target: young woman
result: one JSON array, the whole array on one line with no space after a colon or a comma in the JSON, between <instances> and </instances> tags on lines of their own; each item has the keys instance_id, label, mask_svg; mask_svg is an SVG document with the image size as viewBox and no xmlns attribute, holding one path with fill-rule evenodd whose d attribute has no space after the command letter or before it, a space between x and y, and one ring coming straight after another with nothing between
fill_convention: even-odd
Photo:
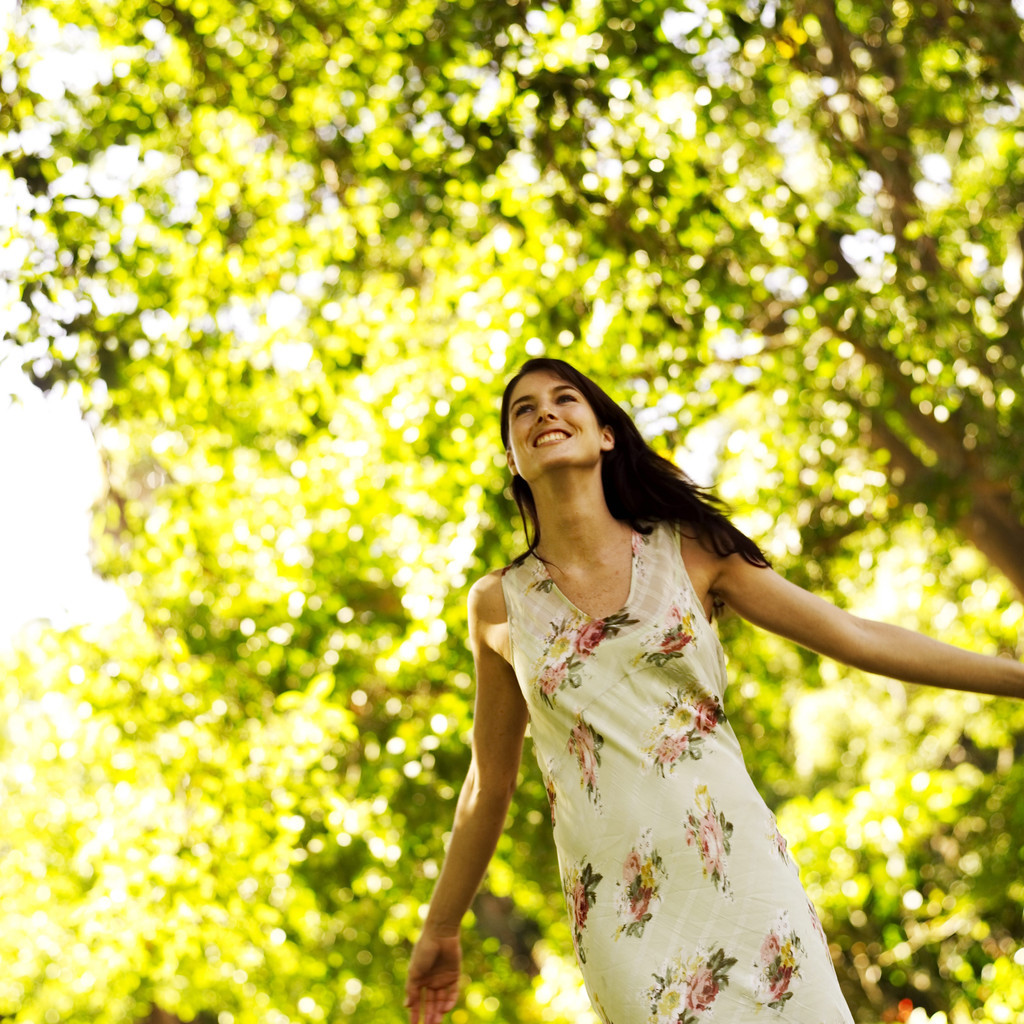
<instances>
[{"instance_id":1,"label":"young woman","mask_svg":"<svg viewBox=\"0 0 1024 1024\"><path fill-rule=\"evenodd\" d=\"M529 529L529 550L510 565L479 580L469 591L469 622L477 679L471 766L459 798L451 842L409 970L406 998L413 1024L437 1024L456 1003L460 965L460 926L498 841L514 787L528 718L548 794L575 950L594 1009L607 1024L695 1024L710 1015L729 1024L761 1024L766 1018L810 1024L849 1024L851 1017L841 994L821 928L771 813L755 790L724 712L725 661L710 620L715 604L726 604L753 623L852 666L906 681L1009 696L1024 696L1024 664L962 651L904 629L855 617L787 582L769 567L765 558L678 469L649 449L629 417L594 383L562 360L530 359L505 389L501 428L517 502Z\"/></svg>"}]
</instances>

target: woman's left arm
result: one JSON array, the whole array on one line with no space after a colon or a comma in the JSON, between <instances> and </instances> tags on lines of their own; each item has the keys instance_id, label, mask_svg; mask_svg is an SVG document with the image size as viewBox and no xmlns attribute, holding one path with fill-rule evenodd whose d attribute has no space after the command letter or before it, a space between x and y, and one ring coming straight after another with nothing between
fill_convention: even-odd
<instances>
[{"instance_id":1,"label":"woman's left arm","mask_svg":"<svg viewBox=\"0 0 1024 1024\"><path fill-rule=\"evenodd\" d=\"M710 588L745 619L812 650L862 670L903 681L1008 697L1024 698L1024 664L1004 657L984 655L966 651L904 628L855 616L785 580L772 569L753 566L736 553L720 559Z\"/></svg>"}]
</instances>

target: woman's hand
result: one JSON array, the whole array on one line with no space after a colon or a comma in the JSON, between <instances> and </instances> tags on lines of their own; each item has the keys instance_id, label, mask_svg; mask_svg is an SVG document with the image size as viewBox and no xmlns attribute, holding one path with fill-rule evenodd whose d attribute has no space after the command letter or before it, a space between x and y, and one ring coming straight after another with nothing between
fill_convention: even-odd
<instances>
[{"instance_id":1,"label":"woman's hand","mask_svg":"<svg viewBox=\"0 0 1024 1024\"><path fill-rule=\"evenodd\" d=\"M440 1024L445 1014L454 1008L458 995L461 961L461 944L458 936L445 937L424 933L416 944L411 955L406 990L405 1006L410 1009L410 1024Z\"/></svg>"}]
</instances>

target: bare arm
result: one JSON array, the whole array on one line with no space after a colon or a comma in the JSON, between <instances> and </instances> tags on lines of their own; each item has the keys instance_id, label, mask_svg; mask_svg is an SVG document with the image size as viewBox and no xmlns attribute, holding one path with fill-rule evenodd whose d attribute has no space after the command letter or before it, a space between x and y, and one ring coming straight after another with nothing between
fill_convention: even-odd
<instances>
[{"instance_id":1,"label":"bare arm","mask_svg":"<svg viewBox=\"0 0 1024 1024\"><path fill-rule=\"evenodd\" d=\"M476 670L476 688L471 763L459 797L452 835L445 861L433 894L422 934L413 952L406 989L406 1003L416 1024L423 1007L423 1024L436 1024L456 1004L460 957L458 939L462 920L479 886L501 834L517 778L528 714L511 665L505 658L507 619L499 577L493 574L475 583L469 594L469 628Z\"/></svg>"},{"instance_id":2,"label":"bare arm","mask_svg":"<svg viewBox=\"0 0 1024 1024\"><path fill-rule=\"evenodd\" d=\"M855 616L789 582L769 568L754 567L736 554L717 559L710 585L737 612L752 623L844 663L877 674L904 681L1008 697L1024 697L1024 664L1005 658L977 654L941 642L908 629Z\"/></svg>"},{"instance_id":3,"label":"bare arm","mask_svg":"<svg viewBox=\"0 0 1024 1024\"><path fill-rule=\"evenodd\" d=\"M527 719L527 709L511 667L494 646L504 605L497 577L489 576L475 584L469 595L469 625L477 677L471 763L458 800L451 842L430 906L425 928L441 934L456 935L463 917L476 892L500 836L516 782ZM501 603L500 611L495 607L497 598Z\"/></svg>"}]
</instances>

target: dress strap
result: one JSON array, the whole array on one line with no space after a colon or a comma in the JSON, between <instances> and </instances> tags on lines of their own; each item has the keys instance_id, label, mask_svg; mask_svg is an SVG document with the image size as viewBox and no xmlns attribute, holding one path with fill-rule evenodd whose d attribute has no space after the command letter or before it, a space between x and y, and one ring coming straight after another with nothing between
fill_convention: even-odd
<instances>
[{"instance_id":1,"label":"dress strap","mask_svg":"<svg viewBox=\"0 0 1024 1024\"><path fill-rule=\"evenodd\" d=\"M682 554L681 540L682 536L681 525L677 523L666 523L668 537L673 548L672 563L677 566L681 577L694 600L696 608L701 609L703 615L710 624L713 620L713 616L706 615L703 602L696 590L686 568L685 561Z\"/></svg>"}]
</instances>

